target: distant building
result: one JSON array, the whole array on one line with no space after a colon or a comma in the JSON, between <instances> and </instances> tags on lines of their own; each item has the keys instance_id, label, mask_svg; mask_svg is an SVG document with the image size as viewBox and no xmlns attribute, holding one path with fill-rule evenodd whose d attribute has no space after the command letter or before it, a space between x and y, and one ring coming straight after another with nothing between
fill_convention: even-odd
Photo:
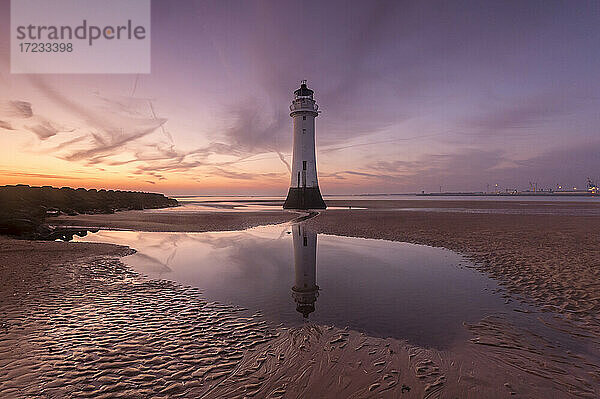
<instances>
[{"instance_id":1,"label":"distant building","mask_svg":"<svg viewBox=\"0 0 600 399\"><path fill-rule=\"evenodd\" d=\"M294 91L294 98L290 107L290 115L293 119L293 149L291 182L288 194L283 209L325 209L326 205L321 195L317 178L315 143L315 117L319 115L318 106L313 97L314 92L306 86L306 81L302 81L300 88Z\"/></svg>"}]
</instances>

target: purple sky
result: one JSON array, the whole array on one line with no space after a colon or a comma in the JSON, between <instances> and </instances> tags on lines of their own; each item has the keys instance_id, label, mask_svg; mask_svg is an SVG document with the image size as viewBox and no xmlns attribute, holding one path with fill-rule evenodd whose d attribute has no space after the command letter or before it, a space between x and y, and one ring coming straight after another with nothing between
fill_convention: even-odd
<instances>
[{"instance_id":1,"label":"purple sky","mask_svg":"<svg viewBox=\"0 0 600 399\"><path fill-rule=\"evenodd\" d=\"M533 180L540 187L583 186L587 176L600 181L600 83L600 2L558 1L388 1L152 1L152 71L151 75L10 75L9 71L9 0L0 0L0 146L0 182L13 183L17 177L23 183L76 185L76 180L88 186L114 186L175 193L238 194L285 194L290 180L286 165L291 155L291 120L288 109L293 90L306 78L323 113L317 120L317 153L320 182L323 194L434 191L482 190L499 183L500 188L527 188ZM31 116L19 112L15 100L31 105Z\"/></svg>"}]
</instances>

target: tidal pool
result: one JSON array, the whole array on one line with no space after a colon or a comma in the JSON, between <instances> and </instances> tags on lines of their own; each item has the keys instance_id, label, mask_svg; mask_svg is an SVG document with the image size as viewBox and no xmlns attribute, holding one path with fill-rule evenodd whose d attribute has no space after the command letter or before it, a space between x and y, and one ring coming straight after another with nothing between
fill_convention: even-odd
<instances>
[{"instance_id":1,"label":"tidal pool","mask_svg":"<svg viewBox=\"0 0 600 399\"><path fill-rule=\"evenodd\" d=\"M469 262L460 255L445 249L405 243L317 234L309 230L302 224L284 224L231 232L183 233L116 231L102 230L82 238L76 237L75 241L106 242L129 246L137 250L136 254L125 257L123 261L139 272L153 278L170 280L199 288L207 299L237 305L253 312L260 311L268 320L290 326L297 325L306 320L361 331L371 335L404 339L419 346L445 348L468 336L462 322L474 322L489 314L506 310L504 299L498 294L496 282L468 267Z\"/></svg>"}]
</instances>

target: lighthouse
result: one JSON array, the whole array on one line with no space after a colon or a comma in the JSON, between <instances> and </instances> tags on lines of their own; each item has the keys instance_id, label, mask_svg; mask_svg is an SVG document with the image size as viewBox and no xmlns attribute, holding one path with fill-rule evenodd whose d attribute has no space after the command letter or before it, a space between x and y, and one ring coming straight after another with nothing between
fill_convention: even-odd
<instances>
[{"instance_id":1,"label":"lighthouse","mask_svg":"<svg viewBox=\"0 0 600 399\"><path fill-rule=\"evenodd\" d=\"M283 209L325 209L326 205L321 195L317 178L315 143L315 119L319 114L318 107L313 96L314 92L307 87L306 80L303 80L299 89L294 91L294 97L290 106L290 115L293 119L293 149L291 182L288 194Z\"/></svg>"},{"instance_id":2,"label":"lighthouse","mask_svg":"<svg viewBox=\"0 0 600 399\"><path fill-rule=\"evenodd\" d=\"M294 255L295 284L292 289L292 296L296 304L296 310L302 314L304 318L308 318L309 314L315 311L315 303L319 294L319 288L316 283L316 260L317 238L316 232L310 231L302 224L294 224L292 227Z\"/></svg>"}]
</instances>

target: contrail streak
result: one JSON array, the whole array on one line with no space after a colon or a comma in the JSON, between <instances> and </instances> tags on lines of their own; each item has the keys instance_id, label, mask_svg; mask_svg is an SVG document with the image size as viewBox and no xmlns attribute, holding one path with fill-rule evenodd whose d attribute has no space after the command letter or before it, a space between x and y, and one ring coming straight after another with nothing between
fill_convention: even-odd
<instances>
[{"instance_id":1,"label":"contrail streak","mask_svg":"<svg viewBox=\"0 0 600 399\"><path fill-rule=\"evenodd\" d=\"M173 143L173 139L170 133L166 131L166 130L163 123L160 126L163 133L169 140L172 145ZM158 119L155 113L151 100L148 100L149 105L154 119L156 120Z\"/></svg>"},{"instance_id":2,"label":"contrail streak","mask_svg":"<svg viewBox=\"0 0 600 399\"><path fill-rule=\"evenodd\" d=\"M290 165L286 160L284 156L281 152L277 151L275 151L278 155L280 159L285 165L289 172L291 173L291 169Z\"/></svg>"}]
</instances>

